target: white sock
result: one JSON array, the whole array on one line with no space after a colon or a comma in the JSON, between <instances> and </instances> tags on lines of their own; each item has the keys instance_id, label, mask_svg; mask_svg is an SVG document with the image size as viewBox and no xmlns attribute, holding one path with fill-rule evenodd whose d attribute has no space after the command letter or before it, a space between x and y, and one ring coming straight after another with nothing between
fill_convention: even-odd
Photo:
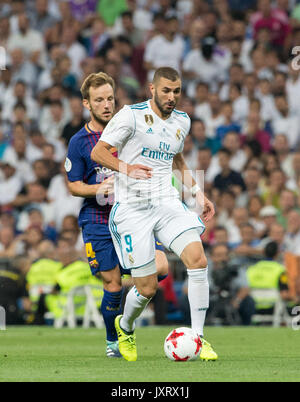
<instances>
[{"instance_id":1,"label":"white sock","mask_svg":"<svg viewBox=\"0 0 300 402\"><path fill-rule=\"evenodd\" d=\"M203 269L187 269L188 277L188 297L190 306L191 316L191 320L192 328L198 335L203 336L204 331L203 330L206 316L206 312L209 306L209 290L208 275L208 271L207 267Z\"/></svg>"},{"instance_id":2,"label":"white sock","mask_svg":"<svg viewBox=\"0 0 300 402\"><path fill-rule=\"evenodd\" d=\"M121 328L128 332L134 331L134 322L141 314L146 307L150 300L139 294L135 286L128 292L126 299L123 316L120 322Z\"/></svg>"}]
</instances>

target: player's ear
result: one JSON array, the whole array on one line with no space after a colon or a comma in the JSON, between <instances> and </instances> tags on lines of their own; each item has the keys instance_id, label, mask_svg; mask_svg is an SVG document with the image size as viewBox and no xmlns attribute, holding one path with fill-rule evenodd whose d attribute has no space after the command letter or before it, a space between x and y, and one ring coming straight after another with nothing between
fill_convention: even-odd
<instances>
[{"instance_id":1,"label":"player's ear","mask_svg":"<svg viewBox=\"0 0 300 402\"><path fill-rule=\"evenodd\" d=\"M90 105L88 99L83 99L83 106L89 110L90 112L91 108L90 110Z\"/></svg>"},{"instance_id":2,"label":"player's ear","mask_svg":"<svg viewBox=\"0 0 300 402\"><path fill-rule=\"evenodd\" d=\"M149 89L152 95L153 97L154 95L155 88L153 84L154 83L149 83Z\"/></svg>"}]
</instances>

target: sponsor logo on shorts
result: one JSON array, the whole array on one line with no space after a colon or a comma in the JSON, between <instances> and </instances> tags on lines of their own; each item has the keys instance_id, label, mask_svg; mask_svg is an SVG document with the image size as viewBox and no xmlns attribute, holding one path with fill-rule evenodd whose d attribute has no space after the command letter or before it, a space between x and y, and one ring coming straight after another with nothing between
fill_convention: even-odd
<instances>
[{"instance_id":1,"label":"sponsor logo on shorts","mask_svg":"<svg viewBox=\"0 0 300 402\"><path fill-rule=\"evenodd\" d=\"M131 254L130 254L128 258L129 258L129 262L132 264L134 264L134 259Z\"/></svg>"},{"instance_id":2,"label":"sponsor logo on shorts","mask_svg":"<svg viewBox=\"0 0 300 402\"><path fill-rule=\"evenodd\" d=\"M98 268L99 266L99 264L97 260L93 260L89 262L90 266L93 268Z\"/></svg>"}]
</instances>

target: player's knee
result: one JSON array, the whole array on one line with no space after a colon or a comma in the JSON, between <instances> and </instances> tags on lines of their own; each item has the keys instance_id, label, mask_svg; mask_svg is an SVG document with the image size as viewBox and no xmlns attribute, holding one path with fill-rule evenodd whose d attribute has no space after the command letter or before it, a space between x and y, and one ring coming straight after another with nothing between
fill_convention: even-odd
<instances>
[{"instance_id":1,"label":"player's knee","mask_svg":"<svg viewBox=\"0 0 300 402\"><path fill-rule=\"evenodd\" d=\"M141 289L140 290L140 294L144 297L148 299L150 299L154 297L156 293L157 289L157 283L156 285L148 286L146 286Z\"/></svg>"},{"instance_id":2,"label":"player's knee","mask_svg":"<svg viewBox=\"0 0 300 402\"><path fill-rule=\"evenodd\" d=\"M111 293L121 292L120 291L122 290L122 286L117 283L111 283L107 284L103 284L103 288L107 291Z\"/></svg>"},{"instance_id":3,"label":"player's knee","mask_svg":"<svg viewBox=\"0 0 300 402\"><path fill-rule=\"evenodd\" d=\"M107 291L112 293L116 292L120 292L122 289L121 279L120 281L119 278L109 277L104 277L104 276L100 274L96 276L103 281L103 288Z\"/></svg>"}]
</instances>

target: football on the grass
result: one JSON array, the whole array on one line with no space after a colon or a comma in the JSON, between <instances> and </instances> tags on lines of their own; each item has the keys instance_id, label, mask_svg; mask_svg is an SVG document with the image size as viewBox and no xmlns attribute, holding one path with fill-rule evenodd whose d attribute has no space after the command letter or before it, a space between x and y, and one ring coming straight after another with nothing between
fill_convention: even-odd
<instances>
[{"instance_id":1,"label":"football on the grass","mask_svg":"<svg viewBox=\"0 0 300 402\"><path fill-rule=\"evenodd\" d=\"M193 330L189 328L182 327L175 329L165 338L164 349L166 355L170 360L177 361L190 361L198 359L202 348L202 344L200 336L196 334Z\"/></svg>"}]
</instances>

